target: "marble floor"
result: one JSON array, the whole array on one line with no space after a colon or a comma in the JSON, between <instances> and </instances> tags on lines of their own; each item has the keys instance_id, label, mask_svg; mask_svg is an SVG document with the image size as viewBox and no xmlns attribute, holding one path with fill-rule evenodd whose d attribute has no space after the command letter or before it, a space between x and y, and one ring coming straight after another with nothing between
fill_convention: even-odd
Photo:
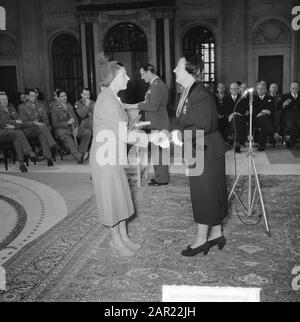
<instances>
[{"instance_id":1,"label":"marble floor","mask_svg":"<svg viewBox=\"0 0 300 322\"><path fill-rule=\"evenodd\" d=\"M57 160L53 168L48 168L44 162L39 163L34 167L31 163L28 174L21 174L16 165L9 164L9 171L5 172L3 162L0 165L0 266L24 247L45 233L78 207L86 200L93 195L93 189L90 179L89 164L81 165L76 164L71 157L67 156L63 161ZM300 181L300 151L290 151L281 147L274 149L269 148L264 152L254 152L258 175L299 175ZM235 174L240 168L247 155L247 149L243 150L241 154L235 155L232 150L226 154L226 172L230 175ZM184 173L184 166L171 166L170 173ZM150 177L153 172L153 167L149 167ZM247 174L248 166L244 168L243 174ZM143 180L143 184L147 185L147 180Z\"/></svg>"}]
</instances>

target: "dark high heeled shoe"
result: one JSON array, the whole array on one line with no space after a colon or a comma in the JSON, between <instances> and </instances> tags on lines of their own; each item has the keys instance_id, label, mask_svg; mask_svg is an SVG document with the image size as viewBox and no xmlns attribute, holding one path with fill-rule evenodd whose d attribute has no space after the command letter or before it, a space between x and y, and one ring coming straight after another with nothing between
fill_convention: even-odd
<instances>
[{"instance_id":1,"label":"dark high heeled shoe","mask_svg":"<svg viewBox=\"0 0 300 322\"><path fill-rule=\"evenodd\" d=\"M33 156L31 156L30 159L32 163L36 164L38 160L37 156L35 155Z\"/></svg>"},{"instance_id":2,"label":"dark high heeled shoe","mask_svg":"<svg viewBox=\"0 0 300 322\"><path fill-rule=\"evenodd\" d=\"M47 163L48 167L53 167L54 166L53 161L52 159L47 159Z\"/></svg>"},{"instance_id":3,"label":"dark high heeled shoe","mask_svg":"<svg viewBox=\"0 0 300 322\"><path fill-rule=\"evenodd\" d=\"M195 248L191 248L190 246L186 247L188 248L186 249L181 252L182 256L188 257L192 257L203 252L204 255L207 255L210 249L210 245L209 242L206 242L206 243L200 246Z\"/></svg>"},{"instance_id":4,"label":"dark high heeled shoe","mask_svg":"<svg viewBox=\"0 0 300 322\"><path fill-rule=\"evenodd\" d=\"M221 250L225 247L226 241L225 237L223 236L220 237L213 240L208 241L208 242L210 246L210 248L211 248L217 245L220 250Z\"/></svg>"},{"instance_id":5,"label":"dark high heeled shoe","mask_svg":"<svg viewBox=\"0 0 300 322\"><path fill-rule=\"evenodd\" d=\"M24 163L20 164L20 167L19 168L22 173L27 173L28 171L28 170Z\"/></svg>"},{"instance_id":6,"label":"dark high heeled shoe","mask_svg":"<svg viewBox=\"0 0 300 322\"><path fill-rule=\"evenodd\" d=\"M83 163L84 165L84 154L82 154L80 159L78 160L78 164L82 165Z\"/></svg>"}]
</instances>

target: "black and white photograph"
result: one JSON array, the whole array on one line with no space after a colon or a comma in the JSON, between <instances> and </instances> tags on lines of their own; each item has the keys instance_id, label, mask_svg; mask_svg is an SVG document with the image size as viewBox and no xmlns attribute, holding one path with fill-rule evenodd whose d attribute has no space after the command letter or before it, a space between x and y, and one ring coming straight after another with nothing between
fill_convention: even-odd
<instances>
[{"instance_id":1,"label":"black and white photograph","mask_svg":"<svg viewBox=\"0 0 300 322\"><path fill-rule=\"evenodd\" d=\"M197 302L300 302L300 4L297 0L0 0L0 302L81 302L103 303L99 316L105 318L200 318Z\"/></svg>"}]
</instances>

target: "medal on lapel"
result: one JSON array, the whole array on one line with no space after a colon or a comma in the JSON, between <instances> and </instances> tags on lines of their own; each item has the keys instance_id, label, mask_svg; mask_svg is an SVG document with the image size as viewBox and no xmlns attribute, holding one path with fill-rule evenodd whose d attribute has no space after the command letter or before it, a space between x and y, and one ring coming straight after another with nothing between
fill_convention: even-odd
<instances>
[{"instance_id":1,"label":"medal on lapel","mask_svg":"<svg viewBox=\"0 0 300 322\"><path fill-rule=\"evenodd\" d=\"M187 111L187 109L188 99L186 99L183 109L183 114L185 115Z\"/></svg>"}]
</instances>

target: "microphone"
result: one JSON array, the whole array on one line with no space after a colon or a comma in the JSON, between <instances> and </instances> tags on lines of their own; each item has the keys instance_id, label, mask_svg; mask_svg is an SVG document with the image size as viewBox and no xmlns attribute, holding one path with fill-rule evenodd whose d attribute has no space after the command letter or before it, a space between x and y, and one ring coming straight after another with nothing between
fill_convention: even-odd
<instances>
[{"instance_id":1,"label":"microphone","mask_svg":"<svg viewBox=\"0 0 300 322\"><path fill-rule=\"evenodd\" d=\"M248 94L252 94L254 92L254 88L250 87L252 88L247 88L242 95L243 98L247 96Z\"/></svg>"}]
</instances>

